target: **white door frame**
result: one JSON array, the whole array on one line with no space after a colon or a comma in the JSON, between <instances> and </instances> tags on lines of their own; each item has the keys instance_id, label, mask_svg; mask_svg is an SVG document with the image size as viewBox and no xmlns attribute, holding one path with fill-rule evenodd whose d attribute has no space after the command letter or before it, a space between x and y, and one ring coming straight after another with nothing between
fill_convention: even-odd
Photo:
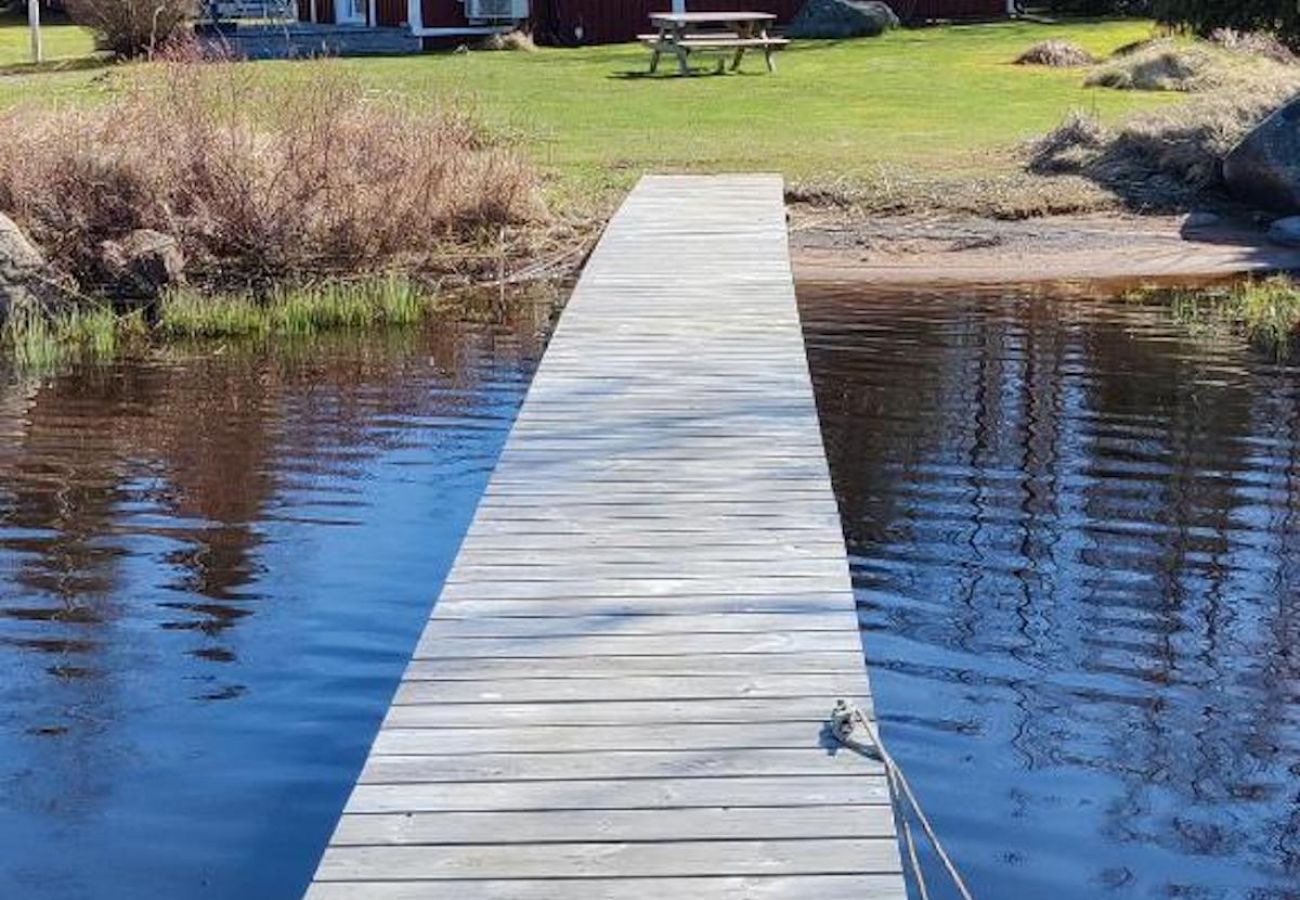
<instances>
[{"instance_id":1,"label":"white door frame","mask_svg":"<svg viewBox=\"0 0 1300 900\"><path fill-rule=\"evenodd\" d=\"M366 10L367 6L365 2L358 3L357 0L334 0L335 21L337 24L352 25L367 25L367 20ZM359 14L356 10L359 5L361 9Z\"/></svg>"}]
</instances>

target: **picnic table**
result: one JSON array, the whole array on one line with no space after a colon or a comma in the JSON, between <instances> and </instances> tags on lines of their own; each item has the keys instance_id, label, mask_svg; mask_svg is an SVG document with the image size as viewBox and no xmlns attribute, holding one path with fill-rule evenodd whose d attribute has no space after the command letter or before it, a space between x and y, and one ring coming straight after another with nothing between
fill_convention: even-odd
<instances>
[{"instance_id":1,"label":"picnic table","mask_svg":"<svg viewBox=\"0 0 1300 900\"><path fill-rule=\"evenodd\" d=\"M637 36L651 49L650 73L656 72L662 53L675 54L681 75L691 75L688 59L690 52L697 50L735 51L730 70L737 71L747 49L763 50L768 72L775 72L774 52L789 43L786 39L768 36L768 27L775 19L774 14L759 12L732 11L728 12L664 12L651 14L650 20L657 33ZM719 59L718 71L724 70L725 60Z\"/></svg>"}]
</instances>

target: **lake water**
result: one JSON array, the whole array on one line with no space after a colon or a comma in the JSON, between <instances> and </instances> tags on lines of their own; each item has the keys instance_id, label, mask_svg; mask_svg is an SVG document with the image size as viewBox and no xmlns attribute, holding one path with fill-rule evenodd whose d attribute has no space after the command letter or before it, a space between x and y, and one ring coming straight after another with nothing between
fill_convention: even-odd
<instances>
[{"instance_id":1,"label":"lake water","mask_svg":"<svg viewBox=\"0 0 1300 900\"><path fill-rule=\"evenodd\" d=\"M276 353L218 348L0 388L0 899L50 900L296 900L309 877L477 502L541 351L541 314L530 308L500 326L460 326L295 344Z\"/></svg>"},{"instance_id":2,"label":"lake water","mask_svg":"<svg viewBox=\"0 0 1300 900\"><path fill-rule=\"evenodd\" d=\"M805 289L802 298L818 399L845 525L883 731L979 899L1160 898L1279 900L1300 896L1300 371L1233 342L1190 335L1162 309L1021 295L864 295L859 291Z\"/></svg>"},{"instance_id":3,"label":"lake water","mask_svg":"<svg viewBox=\"0 0 1300 900\"><path fill-rule=\"evenodd\" d=\"M1158 308L1015 295L889 295L807 288L802 297L816 385L847 533L884 731L981 900L1140 898L1295 900L1300 872L1300 372L1238 344L1192 337ZM294 344L275 352L213 346L0 387L0 899L33 900L295 900L310 874L469 519L540 353L547 314L530 306L502 324L468 325Z\"/></svg>"}]
</instances>

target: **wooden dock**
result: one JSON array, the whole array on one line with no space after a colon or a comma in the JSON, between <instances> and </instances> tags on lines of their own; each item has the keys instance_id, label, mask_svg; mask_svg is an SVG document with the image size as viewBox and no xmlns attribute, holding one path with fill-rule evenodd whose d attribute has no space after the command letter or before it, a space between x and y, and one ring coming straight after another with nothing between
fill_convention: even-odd
<instances>
[{"instance_id":1,"label":"wooden dock","mask_svg":"<svg viewBox=\"0 0 1300 900\"><path fill-rule=\"evenodd\" d=\"M780 178L765 176L676 176L644 178L618 212L586 267L547 351L451 573L310 888L308 900L627 900L689 898L904 900L906 896L886 782L879 763L835 747L824 726L837 697L871 707L837 507L831 490L794 296Z\"/></svg>"}]
</instances>

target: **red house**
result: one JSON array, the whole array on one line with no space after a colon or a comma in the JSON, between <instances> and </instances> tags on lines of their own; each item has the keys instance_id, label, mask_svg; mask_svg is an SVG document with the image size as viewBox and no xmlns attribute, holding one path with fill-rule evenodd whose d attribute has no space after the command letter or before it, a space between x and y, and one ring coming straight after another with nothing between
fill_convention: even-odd
<instances>
[{"instance_id":1,"label":"red house","mask_svg":"<svg viewBox=\"0 0 1300 900\"><path fill-rule=\"evenodd\" d=\"M650 13L667 10L716 11L739 9L770 12L778 16L778 25L792 19L805 0L296 0L298 21L377 28L399 28L423 39L427 47L459 41L463 38L506 30L526 22L540 43L567 45L614 43L634 40L637 34L646 30ZM1013 0L895 0L890 4L905 21L990 19L1007 15Z\"/></svg>"}]
</instances>

